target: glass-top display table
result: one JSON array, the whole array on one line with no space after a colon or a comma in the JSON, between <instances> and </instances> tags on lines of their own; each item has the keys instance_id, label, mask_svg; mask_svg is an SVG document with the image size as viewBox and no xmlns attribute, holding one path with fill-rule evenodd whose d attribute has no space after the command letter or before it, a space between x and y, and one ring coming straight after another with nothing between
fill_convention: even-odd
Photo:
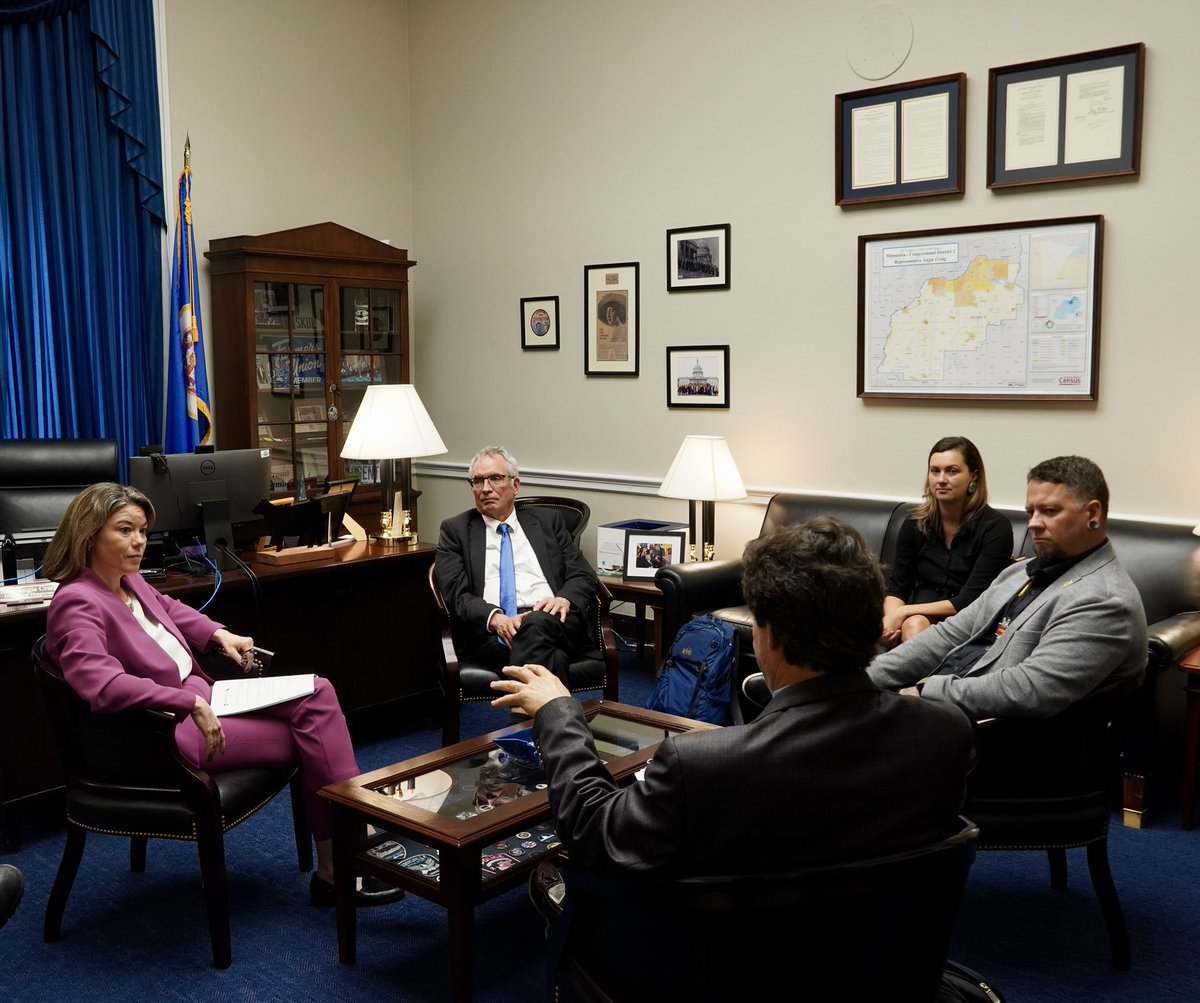
<instances>
[{"instance_id":1,"label":"glass-top display table","mask_svg":"<svg viewBox=\"0 0 1200 1003\"><path fill-rule=\"evenodd\" d=\"M523 882L534 863L561 846L552 822L545 777L530 741L531 723L522 723L324 788L320 795L331 801L339 958L346 965L356 959L355 877L372 874L447 908L451 950L451 973L455 1001L471 999L474 906ZM651 757L660 742L670 735L714 726L599 699L584 704L599 754L618 783L628 781ZM380 830L368 837L368 824Z\"/></svg>"}]
</instances>

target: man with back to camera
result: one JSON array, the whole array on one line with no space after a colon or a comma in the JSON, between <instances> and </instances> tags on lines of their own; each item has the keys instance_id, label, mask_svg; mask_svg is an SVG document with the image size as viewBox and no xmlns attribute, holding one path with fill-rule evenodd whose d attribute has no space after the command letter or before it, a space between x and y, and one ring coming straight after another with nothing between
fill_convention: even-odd
<instances>
[{"instance_id":1,"label":"man with back to camera","mask_svg":"<svg viewBox=\"0 0 1200 1003\"><path fill-rule=\"evenodd\" d=\"M619 789L598 756L580 705L551 673L539 665L512 666L491 687L503 693L492 703L534 715L534 733L546 769L557 832L569 849L572 862L603 873L690 876L716 873L781 871L890 853L931 843L956 831L973 744L971 723L957 709L881 692L863 671L879 638L884 584L878 564L856 529L825 516L782 528L747 545L743 565L743 590L754 618L753 648L774 696L758 718L745 726L667 737L658 748L641 782Z\"/></svg>"},{"instance_id":2,"label":"man with back to camera","mask_svg":"<svg viewBox=\"0 0 1200 1003\"><path fill-rule=\"evenodd\" d=\"M504 447L490 446L479 450L468 468L475 508L442 522L436 560L438 583L450 611L452 632L457 653L484 660L496 666L534 662L548 666L554 674L566 680L571 658L591 647L583 614L597 589L597 578L557 513L528 509L518 512L514 505L521 485L516 461ZM505 564L511 570L513 589L506 587Z\"/></svg>"},{"instance_id":3,"label":"man with back to camera","mask_svg":"<svg viewBox=\"0 0 1200 1003\"><path fill-rule=\"evenodd\" d=\"M972 717L1048 717L1094 692L1132 685L1142 676L1147 656L1146 620L1139 592L1120 565L1105 532L1110 493L1100 468L1088 458L1064 455L1044 461L1029 470L1026 507L1036 558L1007 568L973 604L910 641L873 660L867 671L879 686L958 706Z\"/></svg>"}]
</instances>

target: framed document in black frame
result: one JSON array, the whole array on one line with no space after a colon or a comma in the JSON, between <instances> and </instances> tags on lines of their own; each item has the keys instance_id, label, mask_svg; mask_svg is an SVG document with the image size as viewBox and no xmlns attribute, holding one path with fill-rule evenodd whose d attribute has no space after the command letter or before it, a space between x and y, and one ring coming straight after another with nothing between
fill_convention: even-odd
<instances>
[{"instance_id":1,"label":"framed document in black frame","mask_svg":"<svg viewBox=\"0 0 1200 1003\"><path fill-rule=\"evenodd\" d=\"M991 69L989 73L988 117L987 188L994 189L1139 175L1140 161L1145 43L1136 44Z\"/></svg>"},{"instance_id":2,"label":"framed document in black frame","mask_svg":"<svg viewBox=\"0 0 1200 1003\"><path fill-rule=\"evenodd\" d=\"M841 206L963 194L965 154L964 134L966 74L957 74L836 95L835 99L835 203Z\"/></svg>"}]
</instances>

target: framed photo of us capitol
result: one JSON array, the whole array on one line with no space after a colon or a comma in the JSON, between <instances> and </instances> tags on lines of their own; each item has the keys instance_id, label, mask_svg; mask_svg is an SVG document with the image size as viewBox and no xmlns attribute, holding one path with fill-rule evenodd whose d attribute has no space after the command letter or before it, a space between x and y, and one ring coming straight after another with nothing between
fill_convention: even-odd
<instances>
[{"instance_id":1,"label":"framed photo of us capitol","mask_svg":"<svg viewBox=\"0 0 1200 1003\"><path fill-rule=\"evenodd\" d=\"M1099 215L860 236L858 244L858 340L857 391L859 398L1073 401L1097 399L1100 339L1103 217Z\"/></svg>"}]
</instances>

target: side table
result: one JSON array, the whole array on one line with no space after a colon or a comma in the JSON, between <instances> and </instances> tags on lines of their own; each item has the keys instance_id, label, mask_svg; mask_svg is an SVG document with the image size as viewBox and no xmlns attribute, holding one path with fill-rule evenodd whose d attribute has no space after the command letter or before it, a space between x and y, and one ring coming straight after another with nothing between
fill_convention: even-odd
<instances>
[{"instance_id":1,"label":"side table","mask_svg":"<svg viewBox=\"0 0 1200 1003\"><path fill-rule=\"evenodd\" d=\"M636 652L640 656L643 651L645 612L647 607L657 611L654 620L654 651L656 668L661 665L665 656L662 633L662 619L660 614L663 607L663 594L652 578L634 579L601 575L600 579L605 585L615 601L632 603L635 607L635 638Z\"/></svg>"}]
</instances>

